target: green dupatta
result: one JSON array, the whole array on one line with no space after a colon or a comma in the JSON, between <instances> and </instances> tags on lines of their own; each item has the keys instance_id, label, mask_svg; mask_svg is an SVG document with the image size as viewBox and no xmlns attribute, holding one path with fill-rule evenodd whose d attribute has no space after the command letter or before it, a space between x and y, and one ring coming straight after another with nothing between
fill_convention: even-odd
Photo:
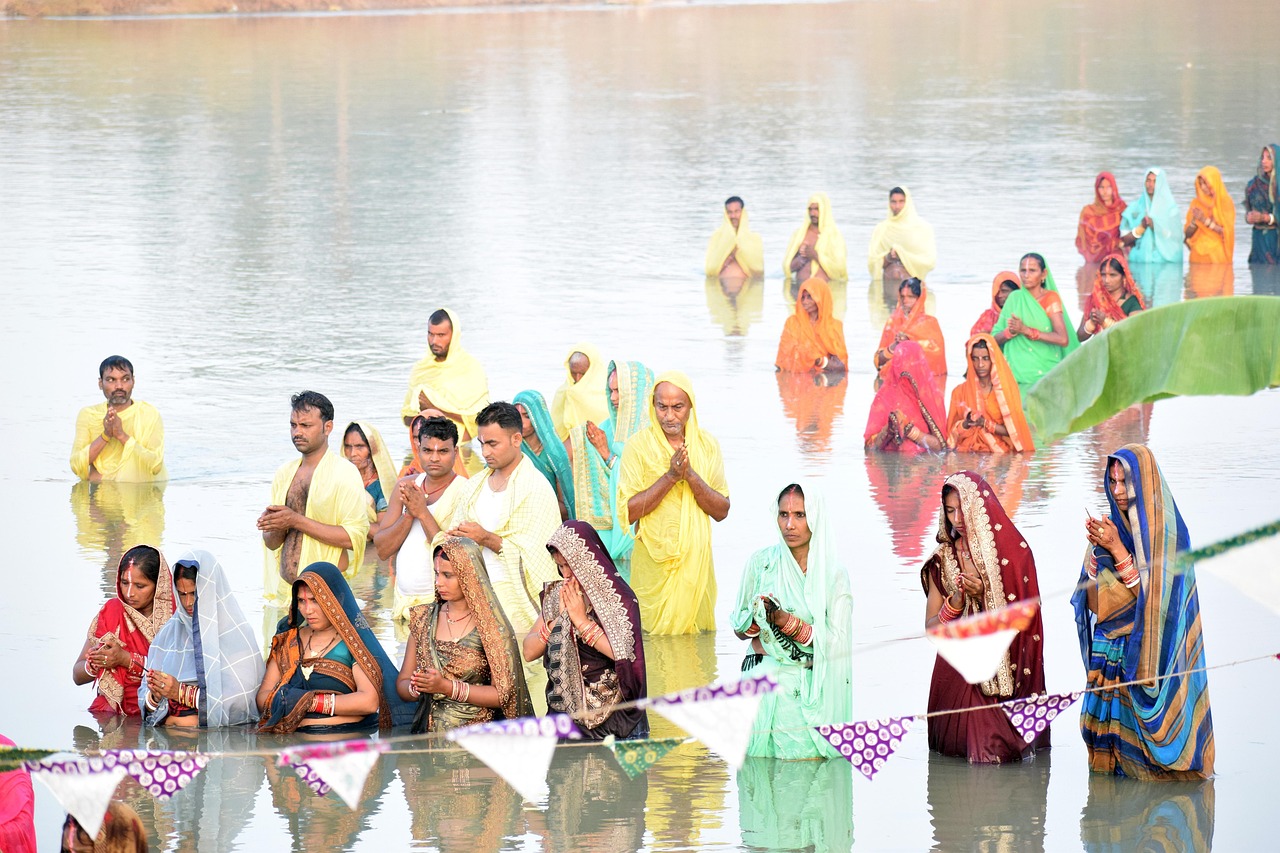
<instances>
[{"instance_id":1,"label":"green dupatta","mask_svg":"<svg viewBox=\"0 0 1280 853\"><path fill-rule=\"evenodd\" d=\"M525 390L515 396L513 402L525 407L543 448L541 453L535 453L527 442L522 442L522 450L563 499L570 518L576 518L574 478L568 455L561 440L556 434L551 416L544 397L536 390Z\"/></svg>"},{"instance_id":2,"label":"green dupatta","mask_svg":"<svg viewBox=\"0 0 1280 853\"><path fill-rule=\"evenodd\" d=\"M1002 351L1019 386L1026 391L1080 345L1076 335L1076 328L1063 301L1063 320L1068 342L1066 348L1041 341L1034 341L1024 335L1019 335L1003 343ZM1017 315L1027 327L1046 333L1052 332L1052 322L1037 300L1021 287L1009 295L991 334L994 336L1006 330L1010 318ZM1046 264L1043 288L1060 295L1051 271Z\"/></svg>"}]
</instances>

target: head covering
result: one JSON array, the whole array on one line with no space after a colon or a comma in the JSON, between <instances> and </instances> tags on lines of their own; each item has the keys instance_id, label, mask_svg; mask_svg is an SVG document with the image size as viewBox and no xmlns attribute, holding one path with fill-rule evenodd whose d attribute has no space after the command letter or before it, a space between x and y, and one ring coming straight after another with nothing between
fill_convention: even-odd
<instances>
[{"instance_id":1,"label":"head covering","mask_svg":"<svg viewBox=\"0 0 1280 853\"><path fill-rule=\"evenodd\" d=\"M461 340L461 327L456 314L451 309L441 308L448 316L453 331L448 352L443 360L437 362L430 350L412 368L409 381L409 388L402 406L402 417L411 417L419 412L419 392L425 392L435 407L461 415L460 433L464 431L476 436L475 416L489 401L487 379L479 362L463 348Z\"/></svg>"},{"instance_id":2,"label":"head covering","mask_svg":"<svg viewBox=\"0 0 1280 853\"><path fill-rule=\"evenodd\" d=\"M524 407L542 445L542 451L535 454L529 442L522 442L521 448L524 454L543 475L554 491L558 485L571 518L575 513L576 500L572 467L562 440L557 434L543 396L537 390L526 390L517 394L513 399L514 404Z\"/></svg>"},{"instance_id":3,"label":"head covering","mask_svg":"<svg viewBox=\"0 0 1280 853\"><path fill-rule=\"evenodd\" d=\"M711 236L705 258L705 272L708 277L718 277L730 253L735 252L734 256L739 266L748 277L763 276L763 250L761 237L750 230L748 213L744 204L736 230L729 218L727 210L723 211L721 224Z\"/></svg>"},{"instance_id":4,"label":"head covering","mask_svg":"<svg viewBox=\"0 0 1280 853\"><path fill-rule=\"evenodd\" d=\"M955 489L959 498L969 553L985 581L985 598L980 602L965 594L963 615L996 610L1020 601L1038 599L1039 593L1034 557L1024 538L1007 514L990 485L977 472L965 471L946 476L940 495L944 499L947 487ZM1042 616L1038 608L1028 627L1018 633L993 677L979 686L985 696L1007 698L1044 692ZM944 588L940 591L945 598L960 590L958 579L960 568L944 505L940 502L936 550L929 562L938 561ZM929 563L921 571L922 584L927 594L929 586Z\"/></svg>"},{"instance_id":5,"label":"head covering","mask_svg":"<svg viewBox=\"0 0 1280 853\"><path fill-rule=\"evenodd\" d=\"M564 360L565 380L554 396L551 408L551 414L556 436L562 441L567 438L570 428L590 421L599 426L609 415L606 362L602 359L597 348L588 343L580 342L572 347ZM588 369L576 383L570 369L570 363L574 355L580 353L589 360Z\"/></svg>"},{"instance_id":6,"label":"head covering","mask_svg":"<svg viewBox=\"0 0 1280 853\"><path fill-rule=\"evenodd\" d=\"M874 280L882 277L885 256L891 251L895 252L910 276L922 279L926 278L936 265L936 248L933 228L917 214L910 191L904 185L899 187L905 197L905 203L899 212L893 213L891 209L889 217L878 224L873 231L869 245L868 268Z\"/></svg>"},{"instance_id":7,"label":"head covering","mask_svg":"<svg viewBox=\"0 0 1280 853\"><path fill-rule=\"evenodd\" d=\"M807 209L809 205L817 204L819 208L818 237L814 245L814 251L817 261L830 279L847 279L847 254L845 242L836 225L830 209L830 201L826 193L819 192L810 196L807 203L804 223L792 234L783 262L784 277L789 280L792 276L790 265L804 240L812 223ZM799 276L806 279L810 277L807 272Z\"/></svg>"},{"instance_id":8,"label":"head covering","mask_svg":"<svg viewBox=\"0 0 1280 853\"><path fill-rule=\"evenodd\" d=\"M1134 201L1126 207L1121 220L1121 232L1131 232L1142 224L1143 219L1149 217L1151 224L1130 250L1130 260L1135 263L1182 263L1184 249L1182 216L1163 169L1152 166L1144 172L1144 187ZM1155 174L1155 190L1149 196L1145 189L1145 178L1147 174Z\"/></svg>"},{"instance_id":9,"label":"head covering","mask_svg":"<svg viewBox=\"0 0 1280 853\"><path fill-rule=\"evenodd\" d=\"M0 849L12 853L37 853L37 842L34 821L34 795L30 772L24 769L21 762L16 763L17 768L6 772L0 772ZM0 747L16 747L15 742L0 734Z\"/></svg>"},{"instance_id":10,"label":"head covering","mask_svg":"<svg viewBox=\"0 0 1280 853\"><path fill-rule=\"evenodd\" d=\"M256 694L264 675L264 662L260 642L244 616L221 566L209 551L187 551L175 566L196 566L196 601L193 615L188 615L184 607L176 608L174 615L158 632L148 653L147 668L165 673L184 683L196 683L200 691L199 721L201 726L222 727L258 721ZM147 689L145 684L140 687L140 699ZM174 599L179 596L174 581Z\"/></svg>"},{"instance_id":11,"label":"head covering","mask_svg":"<svg viewBox=\"0 0 1280 853\"><path fill-rule=\"evenodd\" d=\"M979 406L979 381L972 365L972 350L977 343L984 343L991 359L990 379L994 396L1004 425L1009 434L1006 438L987 434L986 439L993 444L983 449L1000 452L1007 448L997 445L1007 441L1014 451L1029 452L1035 449L1030 427L1023 410L1019 386L994 337L985 333L972 336L966 343L966 361L967 367L964 384L958 387L952 398L952 410L948 415L948 444L951 449L971 449L957 448L953 425L962 421L964 412L957 407L957 402L963 400L965 409L983 414Z\"/></svg>"},{"instance_id":12,"label":"head covering","mask_svg":"<svg viewBox=\"0 0 1280 853\"><path fill-rule=\"evenodd\" d=\"M617 446L614 452L621 454L622 445L649 424L652 407L652 394L655 383L653 371L638 361L611 361L606 376L606 399L609 403L612 432L612 442ZM619 395L618 405L614 406L608 391L608 376L616 372Z\"/></svg>"},{"instance_id":13,"label":"head covering","mask_svg":"<svg viewBox=\"0 0 1280 853\"><path fill-rule=\"evenodd\" d=\"M161 628L171 617L175 610L172 577L169 566L163 555L156 549L159 556L159 567L151 613L146 616L124 602L121 583L124 571L132 565L132 561L126 563L129 552L122 555L117 571L116 586L117 596L107 601L99 611L92 634L97 639L104 640L109 636L117 638L128 652L146 656L153 640ZM129 677L127 666L104 669L98 679L97 696L90 709L114 713L137 714L136 693L137 680Z\"/></svg>"},{"instance_id":14,"label":"head covering","mask_svg":"<svg viewBox=\"0 0 1280 853\"><path fill-rule=\"evenodd\" d=\"M1003 353L1021 387L1025 389L1030 387L1064 358L1080 346L1075 332L1076 328L1062 300L1051 270L1046 262L1044 266L1045 277L1042 286L1043 290L1053 293L1061 306L1064 329L1067 339L1067 346L1063 347L1030 338L1024 333L1007 340L1003 347ZM1025 287L1009 295L992 332L993 336L1005 330L1011 317L1016 315L1028 329L1035 329L1042 333L1052 332L1053 326L1050 317L1037 299Z\"/></svg>"},{"instance_id":15,"label":"head covering","mask_svg":"<svg viewBox=\"0 0 1280 853\"><path fill-rule=\"evenodd\" d=\"M1122 254L1114 253L1104 257L1094 278L1092 291L1083 309L1086 319L1094 309L1102 312L1110 321L1116 322L1126 318L1122 305L1131 295L1137 298L1141 311L1146 309L1146 303L1125 259ZM1119 299L1113 298L1104 285L1102 279L1102 267L1113 260L1121 265L1122 293Z\"/></svg>"},{"instance_id":16,"label":"head covering","mask_svg":"<svg viewBox=\"0 0 1280 853\"><path fill-rule=\"evenodd\" d=\"M1087 262L1093 263L1119 248L1121 217L1126 207L1125 201L1121 198L1115 178L1110 172L1101 172L1095 180L1095 200L1081 210L1075 246ZM1112 200L1110 204L1104 203L1100 190L1104 183L1109 185L1112 191Z\"/></svg>"},{"instance_id":17,"label":"head covering","mask_svg":"<svg viewBox=\"0 0 1280 853\"><path fill-rule=\"evenodd\" d=\"M359 666L372 683L380 697L377 715L380 729L411 722L414 707L400 698L396 689L397 670L370 627L341 571L332 563L316 562L307 566L292 586L292 599L288 615L277 625L277 635L301 627L306 621L298 609L298 591L303 585L308 588ZM282 692L277 689L262 720L262 727L267 730L292 709L276 699ZM281 672L281 687L289 681L294 672Z\"/></svg>"},{"instance_id":18,"label":"head covering","mask_svg":"<svg viewBox=\"0 0 1280 853\"><path fill-rule=\"evenodd\" d=\"M356 426L362 432L368 446L372 463L384 497L389 500L391 496L397 480L397 471L387 447L378 430L366 421L352 421L344 432L344 436L351 426ZM348 458L344 439L342 450L344 458ZM411 445L416 445L416 441L411 436Z\"/></svg>"},{"instance_id":19,"label":"head covering","mask_svg":"<svg viewBox=\"0 0 1280 853\"><path fill-rule=\"evenodd\" d=\"M464 599L476 619L476 624L490 670L492 686L497 689L500 700L499 718L513 719L533 715L534 711L526 684L518 643L514 630L504 613L492 588L485 565L482 548L469 538L447 537L436 545L435 554L443 553L453 566Z\"/></svg>"},{"instance_id":20,"label":"head covering","mask_svg":"<svg viewBox=\"0 0 1280 853\"><path fill-rule=\"evenodd\" d=\"M1193 213L1197 208L1224 231L1221 235L1204 227L1198 228L1186 242L1191 252L1191 263L1221 263L1230 264L1233 258L1234 242L1235 207L1223 181L1220 171L1215 166L1204 166L1197 175L1196 195L1188 209L1183 225L1188 228L1194 220ZM1212 198L1205 195L1199 186L1202 177L1213 192Z\"/></svg>"},{"instance_id":21,"label":"head covering","mask_svg":"<svg viewBox=\"0 0 1280 853\"><path fill-rule=\"evenodd\" d=\"M928 362L929 368L935 379L947 375L944 338L938 320L927 312L928 285L920 280L920 295L909 311L905 308L902 291L906 289L905 281L899 285L897 303L883 329L878 350L887 350L894 344L899 333L907 335L910 340L919 344ZM882 379L888 379L882 368ZM894 347L894 353L900 351L900 347Z\"/></svg>"},{"instance_id":22,"label":"head covering","mask_svg":"<svg viewBox=\"0 0 1280 853\"><path fill-rule=\"evenodd\" d=\"M1251 187L1256 183L1265 190L1265 196L1271 207L1272 211L1276 210L1278 195L1277 187L1278 183L1277 175L1280 170L1280 147L1275 144L1269 144L1262 147L1262 153L1270 151L1272 156L1272 168L1269 174L1264 170L1261 154L1254 179L1249 182Z\"/></svg>"},{"instance_id":23,"label":"head covering","mask_svg":"<svg viewBox=\"0 0 1280 853\"><path fill-rule=\"evenodd\" d=\"M898 344L889 367L889 374L874 397L864 435L864 443L868 443L889 424L890 415L899 412L922 431L932 434L945 445L945 408L922 348L913 341L905 341ZM913 442L905 442L885 449L895 449L909 453L918 452L923 449Z\"/></svg>"},{"instance_id":24,"label":"head covering","mask_svg":"<svg viewBox=\"0 0 1280 853\"><path fill-rule=\"evenodd\" d=\"M969 332L971 336L991 332L1001 313L1001 307L997 301L997 297L1002 284L1007 281L1012 281L1015 290L1020 288L1020 278L1016 272L1005 270L997 274L993 279L991 291L992 299L991 307L982 313Z\"/></svg>"},{"instance_id":25,"label":"head covering","mask_svg":"<svg viewBox=\"0 0 1280 853\"><path fill-rule=\"evenodd\" d=\"M814 370L817 362L829 355L836 355L847 367L848 355L841 321L834 317L831 289L826 282L818 278L811 278L800 286L793 314L787 318L779 343L775 364L781 371L796 372L808 372ZM812 320L803 306L802 295L807 292L817 305L818 320Z\"/></svg>"}]
</instances>

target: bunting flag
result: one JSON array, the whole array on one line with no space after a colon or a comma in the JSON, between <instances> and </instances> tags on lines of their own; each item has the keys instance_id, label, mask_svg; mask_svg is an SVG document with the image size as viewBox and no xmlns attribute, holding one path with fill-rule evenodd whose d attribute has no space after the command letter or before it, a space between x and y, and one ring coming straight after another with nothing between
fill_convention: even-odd
<instances>
[{"instance_id":1,"label":"bunting flag","mask_svg":"<svg viewBox=\"0 0 1280 853\"><path fill-rule=\"evenodd\" d=\"M1027 744L1031 744L1058 714L1070 707L1082 694L1082 690L1070 693L1060 694L1046 694L1002 703L1001 707Z\"/></svg>"},{"instance_id":2,"label":"bunting flag","mask_svg":"<svg viewBox=\"0 0 1280 853\"><path fill-rule=\"evenodd\" d=\"M902 740L915 717L898 717L878 720L816 727L817 731L846 759L869 780L882 768Z\"/></svg>"},{"instance_id":3,"label":"bunting flag","mask_svg":"<svg viewBox=\"0 0 1280 853\"><path fill-rule=\"evenodd\" d=\"M96 837L101 827L106 810L119 783L126 774L126 768L113 761L109 767L101 756L83 757L59 753L25 765L32 776L40 781L48 788L65 811L72 815L90 837Z\"/></svg>"},{"instance_id":4,"label":"bunting flag","mask_svg":"<svg viewBox=\"0 0 1280 853\"><path fill-rule=\"evenodd\" d=\"M633 779L645 772L683 742L684 738L668 738L618 741L611 735L604 739L603 744L608 747L622 769L628 777Z\"/></svg>"},{"instance_id":5,"label":"bunting flag","mask_svg":"<svg viewBox=\"0 0 1280 853\"><path fill-rule=\"evenodd\" d=\"M448 740L456 743L483 762L512 786L524 799L536 804L543 802L549 794L546 776L558 739L581 739L581 733L568 715L556 714L538 718L531 717L482 723L453 730L447 733Z\"/></svg>"},{"instance_id":6,"label":"bunting flag","mask_svg":"<svg viewBox=\"0 0 1280 853\"><path fill-rule=\"evenodd\" d=\"M735 772L742 765L761 700L764 695L776 689L776 681L770 676L718 685L711 685L647 700L646 705L699 740L728 763Z\"/></svg>"},{"instance_id":7,"label":"bunting flag","mask_svg":"<svg viewBox=\"0 0 1280 853\"><path fill-rule=\"evenodd\" d=\"M120 766L144 788L159 800L167 800L191 782L198 773L206 767L210 758L204 755L182 751L108 750L103 753L104 762Z\"/></svg>"},{"instance_id":8,"label":"bunting flag","mask_svg":"<svg viewBox=\"0 0 1280 853\"><path fill-rule=\"evenodd\" d=\"M927 632L928 639L933 643L942 657L970 684L979 684L992 678L1018 632L1028 627L1038 608L1038 603L1023 601L992 611L983 611L971 616L938 625Z\"/></svg>"},{"instance_id":9,"label":"bunting flag","mask_svg":"<svg viewBox=\"0 0 1280 853\"><path fill-rule=\"evenodd\" d=\"M24 768L25 762L35 762L47 756L55 754L58 750L36 749L13 747L0 744L0 773L11 771Z\"/></svg>"},{"instance_id":10,"label":"bunting flag","mask_svg":"<svg viewBox=\"0 0 1280 853\"><path fill-rule=\"evenodd\" d=\"M357 740L332 743L312 744L284 749L280 755L279 765L291 767L316 794L322 796L333 789L352 811L358 807L367 777L380 754L388 749L387 744L368 740Z\"/></svg>"}]
</instances>

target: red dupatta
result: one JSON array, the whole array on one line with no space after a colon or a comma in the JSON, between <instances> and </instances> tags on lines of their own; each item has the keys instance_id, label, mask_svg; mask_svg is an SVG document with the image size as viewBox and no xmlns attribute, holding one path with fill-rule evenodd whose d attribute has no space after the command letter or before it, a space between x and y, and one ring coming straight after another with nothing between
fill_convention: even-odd
<instances>
[{"instance_id":1,"label":"red dupatta","mask_svg":"<svg viewBox=\"0 0 1280 853\"><path fill-rule=\"evenodd\" d=\"M1015 288L1020 288L1020 278L1017 273L1007 270L999 273L994 277L992 285L992 306L982 313L971 329L970 337L980 334L990 333L999 319L1002 308L996 301L1001 285L1006 281L1013 281Z\"/></svg>"},{"instance_id":2,"label":"red dupatta","mask_svg":"<svg viewBox=\"0 0 1280 853\"><path fill-rule=\"evenodd\" d=\"M889 441L882 447L871 447L870 443L890 422L891 414L900 422L904 420L918 427L921 431L932 434L945 446L945 406L935 384L933 375L921 346L913 341L905 341L898 344L893 360L886 366L889 374L873 400L864 436L864 443L869 449L897 451L908 453L921 452L924 448L909 440Z\"/></svg>"},{"instance_id":3,"label":"red dupatta","mask_svg":"<svg viewBox=\"0 0 1280 853\"><path fill-rule=\"evenodd\" d=\"M159 555L160 566L151 614L147 616L126 604L122 600L121 579L123 573L132 563L126 564L123 557L118 567L116 583L117 595L102 606L90 630L91 636L101 641L114 636L135 659L134 665L103 670L96 680L97 695L89 707L90 712L139 716L138 689L141 685L143 668L151 643L159 629L165 624L175 611L172 575L164 555Z\"/></svg>"},{"instance_id":4,"label":"red dupatta","mask_svg":"<svg viewBox=\"0 0 1280 853\"><path fill-rule=\"evenodd\" d=\"M1116 322L1123 320L1127 316L1121 304L1131 295L1137 298L1141 311L1146 309L1145 301L1124 257L1118 253L1113 253L1106 256L1095 275L1092 291L1084 307L1084 316L1088 318L1093 310L1099 310L1109 321ZM1121 300L1114 299L1103 284L1101 276L1101 266L1111 259L1116 260L1122 268L1123 288Z\"/></svg>"},{"instance_id":5,"label":"red dupatta","mask_svg":"<svg viewBox=\"0 0 1280 853\"><path fill-rule=\"evenodd\" d=\"M1095 181L1095 199L1093 203L1084 207L1081 211L1076 242L1076 247L1088 263L1096 263L1106 256L1120 250L1120 228L1121 216L1127 205L1120 196L1114 176L1107 171L1098 175ZM1102 201L1100 187L1105 181L1112 188L1112 201L1109 206Z\"/></svg>"}]
</instances>

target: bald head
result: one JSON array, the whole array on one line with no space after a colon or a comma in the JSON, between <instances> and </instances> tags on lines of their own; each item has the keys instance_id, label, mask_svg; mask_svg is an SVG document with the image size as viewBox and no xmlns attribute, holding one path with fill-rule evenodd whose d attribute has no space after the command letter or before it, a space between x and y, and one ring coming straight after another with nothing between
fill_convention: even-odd
<instances>
[{"instance_id":1,"label":"bald head","mask_svg":"<svg viewBox=\"0 0 1280 853\"><path fill-rule=\"evenodd\" d=\"M587 355L581 352L576 351L568 358L568 367L573 383L578 383L590 368L590 361Z\"/></svg>"}]
</instances>

